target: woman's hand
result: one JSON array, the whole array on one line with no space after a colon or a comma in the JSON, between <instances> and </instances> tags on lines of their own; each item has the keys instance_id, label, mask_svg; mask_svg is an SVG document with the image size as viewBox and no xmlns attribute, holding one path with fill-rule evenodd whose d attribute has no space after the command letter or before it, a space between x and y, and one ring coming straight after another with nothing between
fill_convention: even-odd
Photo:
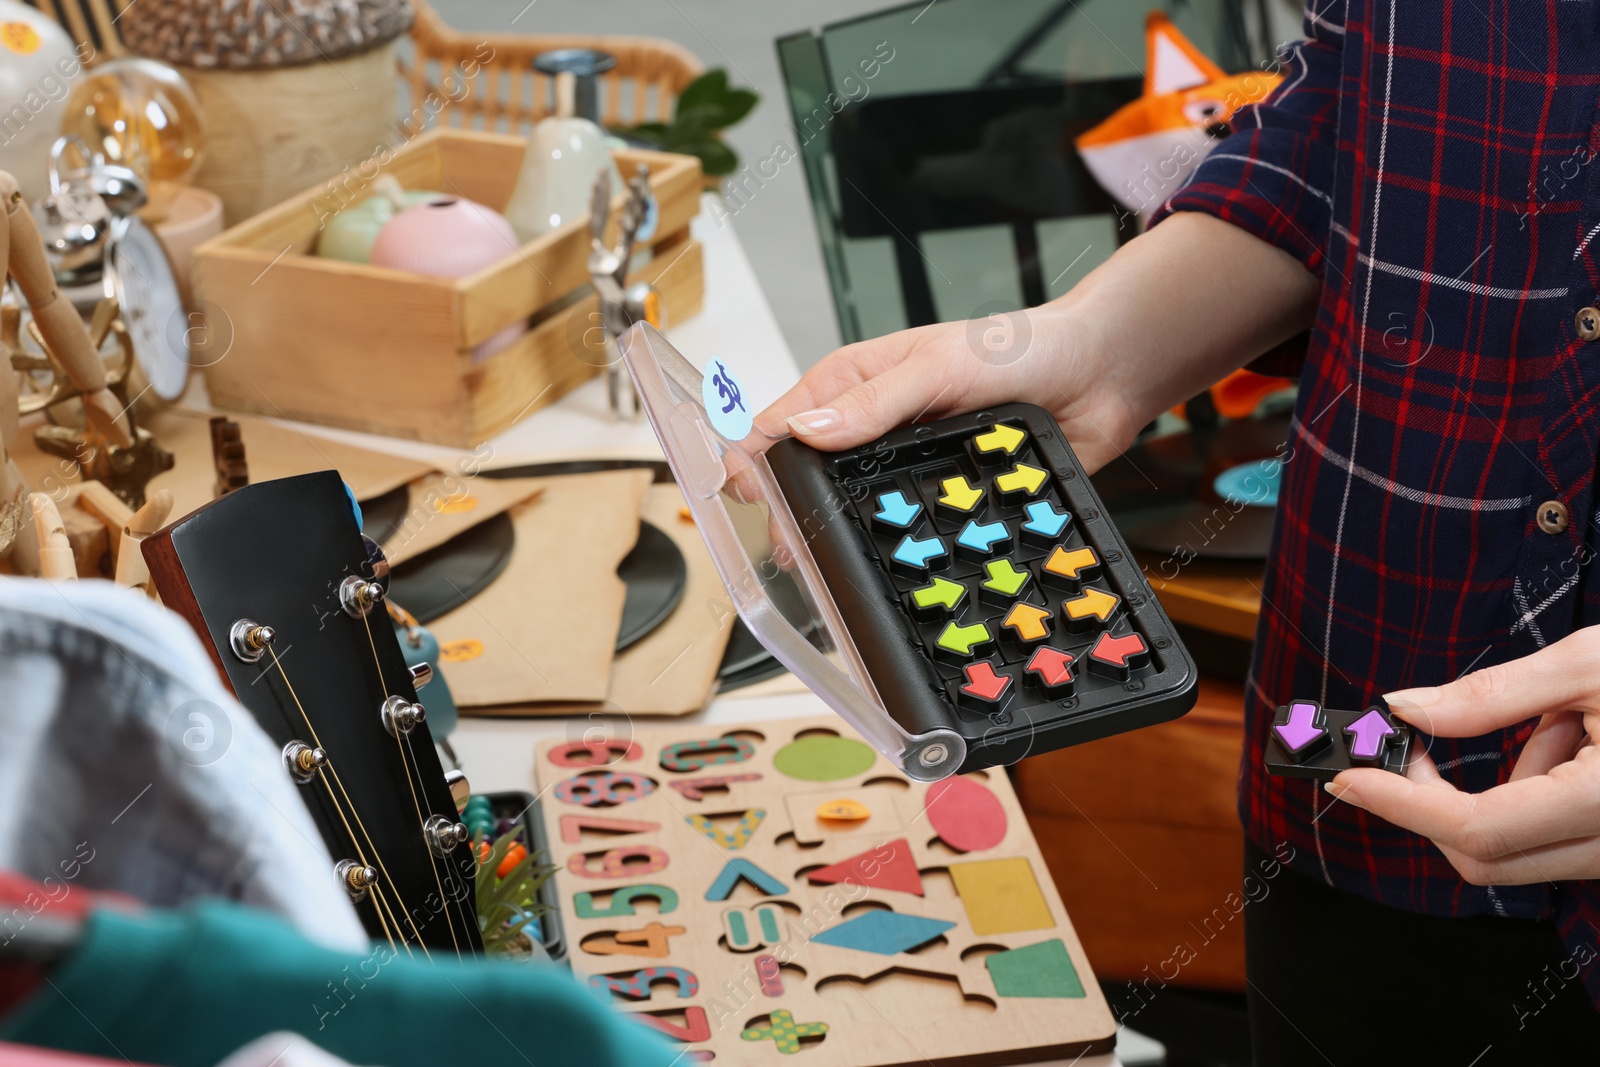
<instances>
[{"instance_id":1,"label":"woman's hand","mask_svg":"<svg viewBox=\"0 0 1600 1067\"><path fill-rule=\"evenodd\" d=\"M793 388L756 418L757 427L769 438L791 432L818 448L834 451L867 443L898 426L1024 399L1052 410L1083 465L1093 472L1127 446L1147 418L1131 409L1126 391L1120 390L1099 332L1059 303L974 321L944 323L904 331L841 348L818 363Z\"/></svg>"},{"instance_id":2,"label":"woman's hand","mask_svg":"<svg viewBox=\"0 0 1600 1067\"><path fill-rule=\"evenodd\" d=\"M1083 466L1094 472L1126 447L1140 428L1162 411L1199 393L1249 360L1292 337L1311 324L1321 284L1288 254L1206 214L1179 213L1123 246L1061 299L1024 312L922 327L847 346L826 357L754 422L767 439L793 433L821 450L840 450L869 442L900 425L1015 401L1029 401L1053 411Z\"/></svg>"},{"instance_id":3,"label":"woman's hand","mask_svg":"<svg viewBox=\"0 0 1600 1067\"><path fill-rule=\"evenodd\" d=\"M1432 759L1424 752L1415 753L1404 777L1370 767L1341 772L1327 787L1331 794L1433 840L1468 883L1510 885L1600 877L1600 709L1600 626L1585 628L1532 655L1470 674L1445 686L1400 691L1384 697L1395 714L1429 735L1467 738L1541 717L1505 784L1478 794L1463 793L1442 779Z\"/></svg>"}]
</instances>

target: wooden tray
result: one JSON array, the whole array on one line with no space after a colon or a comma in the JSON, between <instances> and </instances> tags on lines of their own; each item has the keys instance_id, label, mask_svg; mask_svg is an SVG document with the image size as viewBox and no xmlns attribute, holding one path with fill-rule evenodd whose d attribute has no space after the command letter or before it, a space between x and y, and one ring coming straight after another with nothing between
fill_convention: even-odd
<instances>
[{"instance_id":1,"label":"wooden tray","mask_svg":"<svg viewBox=\"0 0 1600 1067\"><path fill-rule=\"evenodd\" d=\"M620 735L615 741L541 743L535 761L572 969L624 1010L692 1047L684 1062L703 1061L700 1050L714 1052L716 1061L756 1067L801 1062L817 1067L881 1067L1034 1063L1111 1049L1116 1027L1005 773L998 767L934 785L910 782L831 716L728 726L683 726ZM762 1029L787 1022L777 1012L790 1013L803 1061L794 1060ZM855 800L871 813L862 823L820 818L820 805ZM870 883L822 882L823 868L869 854L856 873ZM864 950L873 923L905 923L905 940ZM777 884L742 877L718 900L731 866L746 862ZM989 817L962 833L961 817L981 808ZM764 989L761 970L776 974L781 991ZM769 930L762 935L760 909L777 909ZM747 938L745 952L729 947L735 936ZM931 790L956 789L928 804Z\"/></svg>"},{"instance_id":2,"label":"wooden tray","mask_svg":"<svg viewBox=\"0 0 1600 1067\"><path fill-rule=\"evenodd\" d=\"M477 445L597 373L602 368L595 297L587 294L588 216L573 220L478 273L458 280L314 257L318 226L332 212L371 196L372 169L358 176L353 167L348 178L312 189L230 229L195 250L193 284L198 311L205 316L209 343L225 354L205 369L211 400L219 406L462 447ZM661 215L649 262L632 276L658 286L669 324L698 313L704 292L700 248L689 236L688 225L699 209L701 174L698 159L674 154L628 150L614 154L625 175L641 163L648 167ZM437 189L500 209L509 199L525 151L522 137L454 129L429 131L394 152L382 169L411 189ZM520 319L534 326L512 345L474 366L472 349Z\"/></svg>"}]
</instances>

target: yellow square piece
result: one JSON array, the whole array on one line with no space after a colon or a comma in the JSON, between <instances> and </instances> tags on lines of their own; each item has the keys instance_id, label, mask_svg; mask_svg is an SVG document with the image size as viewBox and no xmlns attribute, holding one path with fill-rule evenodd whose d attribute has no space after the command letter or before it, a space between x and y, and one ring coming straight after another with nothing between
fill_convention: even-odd
<instances>
[{"instance_id":1,"label":"yellow square piece","mask_svg":"<svg viewBox=\"0 0 1600 1067\"><path fill-rule=\"evenodd\" d=\"M974 933L980 935L1002 934L1026 931L1052 929L1055 924L1027 856L951 864L949 870Z\"/></svg>"}]
</instances>

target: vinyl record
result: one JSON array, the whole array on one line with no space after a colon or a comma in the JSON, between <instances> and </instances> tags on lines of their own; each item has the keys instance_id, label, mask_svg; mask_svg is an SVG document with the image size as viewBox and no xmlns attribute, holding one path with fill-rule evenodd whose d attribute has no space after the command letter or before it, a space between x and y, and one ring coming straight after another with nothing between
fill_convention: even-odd
<instances>
[{"instance_id":1,"label":"vinyl record","mask_svg":"<svg viewBox=\"0 0 1600 1067\"><path fill-rule=\"evenodd\" d=\"M1280 459L1289 430L1288 418L1241 422L1167 435L1136 445L1100 470L1092 480L1111 518L1130 546L1181 558L1263 559L1268 555L1282 464Z\"/></svg>"}]
</instances>

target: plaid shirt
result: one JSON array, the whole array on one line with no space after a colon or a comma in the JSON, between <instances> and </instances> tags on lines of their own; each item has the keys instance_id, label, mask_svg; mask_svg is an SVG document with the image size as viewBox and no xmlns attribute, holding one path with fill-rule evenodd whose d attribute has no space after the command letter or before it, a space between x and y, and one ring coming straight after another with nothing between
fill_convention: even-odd
<instances>
[{"instance_id":1,"label":"plaid shirt","mask_svg":"<svg viewBox=\"0 0 1600 1067\"><path fill-rule=\"evenodd\" d=\"M1286 52L1285 82L1270 98L1236 117L1233 130L1162 209L1209 212L1291 253L1324 282L1290 435L1248 695L1240 809L1248 835L1263 848L1289 842L1304 873L1397 908L1436 914L1554 918L1577 965L1600 956L1600 882L1478 887L1466 884L1431 842L1329 798L1314 782L1266 776L1261 759L1274 707L1299 696L1354 710L1392 689L1445 683L1475 669L1526 655L1600 619L1600 585L1588 567L1599 538L1593 482L1600 448L1600 343L1581 340L1574 318L1600 299L1600 4L1585 2L1427 4L1416 0L1311 0L1305 41ZM1444 776L1469 793L1505 783L1533 721L1486 737L1424 740ZM1551 500L1571 513L1564 530L1537 520ZM1600 965L1582 968L1589 995L1600 1003Z\"/></svg>"}]
</instances>

